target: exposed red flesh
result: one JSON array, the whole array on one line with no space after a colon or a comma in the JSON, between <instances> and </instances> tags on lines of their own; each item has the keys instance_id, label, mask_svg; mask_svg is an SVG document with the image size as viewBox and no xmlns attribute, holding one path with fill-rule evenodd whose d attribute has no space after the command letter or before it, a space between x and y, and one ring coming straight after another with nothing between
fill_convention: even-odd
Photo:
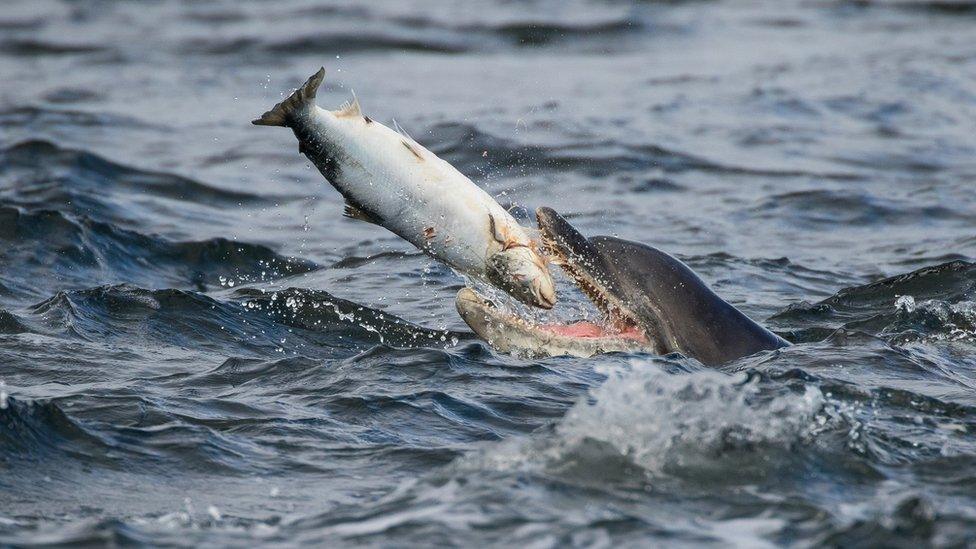
<instances>
[{"instance_id":1,"label":"exposed red flesh","mask_svg":"<svg viewBox=\"0 0 976 549\"><path fill-rule=\"evenodd\" d=\"M586 338L619 337L619 338L630 339L641 342L646 342L646 336L633 326L628 326L620 331L610 331L605 327L586 321L579 321L568 324L550 324L542 325L541 328L559 335L567 337Z\"/></svg>"}]
</instances>

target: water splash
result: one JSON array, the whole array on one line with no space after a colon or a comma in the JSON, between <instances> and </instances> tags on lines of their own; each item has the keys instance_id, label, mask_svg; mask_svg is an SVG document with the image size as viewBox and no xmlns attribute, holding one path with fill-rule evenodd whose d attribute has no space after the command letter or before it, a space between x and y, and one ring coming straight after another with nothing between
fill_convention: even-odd
<instances>
[{"instance_id":1,"label":"water splash","mask_svg":"<svg viewBox=\"0 0 976 549\"><path fill-rule=\"evenodd\" d=\"M743 373L730 376L719 372L705 371L675 375L665 373L655 366L635 361L630 368L609 370L607 381L591 392L592 401L583 401L572 408L557 430L564 440L574 443L587 439L604 441L635 463L649 470L656 471L691 454L709 454L725 448L766 443L785 445L799 439L807 432L824 403L824 397L816 387L806 387L801 394L787 393L768 398L761 395L758 380Z\"/></svg>"},{"instance_id":2,"label":"water splash","mask_svg":"<svg viewBox=\"0 0 976 549\"><path fill-rule=\"evenodd\" d=\"M749 452L764 446L787 450L794 444L808 442L835 420L824 413L826 399L818 387L808 386L798 393L783 389L770 391L757 377L744 373L729 375L714 370L675 374L664 371L657 362L634 359L623 365L616 364L600 367L608 379L575 404L552 430L537 437L504 443L462 461L465 467L498 470L517 470L576 471L581 460L589 465L581 469L587 475L595 475L593 467L630 468L636 467L646 475L661 475L690 468L699 473L708 470L727 471L726 455L738 451Z\"/></svg>"}]
</instances>

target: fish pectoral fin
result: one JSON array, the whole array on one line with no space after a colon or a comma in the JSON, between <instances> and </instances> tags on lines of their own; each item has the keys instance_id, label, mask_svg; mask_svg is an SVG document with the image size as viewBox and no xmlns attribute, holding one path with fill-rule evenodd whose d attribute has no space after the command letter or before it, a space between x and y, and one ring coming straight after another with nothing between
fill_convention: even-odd
<instances>
[{"instance_id":1,"label":"fish pectoral fin","mask_svg":"<svg viewBox=\"0 0 976 549\"><path fill-rule=\"evenodd\" d=\"M489 229L494 239L502 245L503 250L507 250L511 248L526 245L515 236L511 234L511 232L507 227L499 225L493 215L489 213Z\"/></svg>"},{"instance_id":2,"label":"fish pectoral fin","mask_svg":"<svg viewBox=\"0 0 976 549\"><path fill-rule=\"evenodd\" d=\"M489 226L489 231L495 240L500 243L505 243L505 238L503 234L501 234L500 230L493 214L488 214Z\"/></svg>"},{"instance_id":3,"label":"fish pectoral fin","mask_svg":"<svg viewBox=\"0 0 976 549\"><path fill-rule=\"evenodd\" d=\"M347 200L344 209L343 215L349 218L374 224L381 225L379 218L365 210L361 207L352 203Z\"/></svg>"}]
</instances>

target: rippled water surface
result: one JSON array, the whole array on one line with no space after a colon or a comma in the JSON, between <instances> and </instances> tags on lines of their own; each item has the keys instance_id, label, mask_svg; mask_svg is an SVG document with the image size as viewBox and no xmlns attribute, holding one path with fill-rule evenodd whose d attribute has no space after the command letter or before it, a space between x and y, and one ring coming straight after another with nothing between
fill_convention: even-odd
<instances>
[{"instance_id":1,"label":"rippled water surface","mask_svg":"<svg viewBox=\"0 0 976 549\"><path fill-rule=\"evenodd\" d=\"M0 544L131 542L222 545L491 544L514 546L903 544L962 545L976 536L976 79L976 6L965 2L467 2L129 2L21 0L4 3L0 26ZM341 198L303 158L290 131L248 124L321 65L329 71L319 104L334 108L355 93L372 119L397 122L531 224L534 207L551 205L588 234L611 234L655 245L684 259L726 299L796 344L712 370L679 356L611 355L590 359L528 360L496 353L472 336L454 310L453 298L464 280L382 229L341 217ZM562 281L563 316L580 300Z\"/></svg>"}]
</instances>

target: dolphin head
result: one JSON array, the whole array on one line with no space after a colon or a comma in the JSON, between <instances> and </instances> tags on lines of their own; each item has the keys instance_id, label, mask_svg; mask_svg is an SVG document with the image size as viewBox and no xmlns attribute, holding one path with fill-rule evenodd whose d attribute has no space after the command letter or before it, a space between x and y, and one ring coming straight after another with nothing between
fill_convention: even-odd
<instances>
[{"instance_id":1,"label":"dolphin head","mask_svg":"<svg viewBox=\"0 0 976 549\"><path fill-rule=\"evenodd\" d=\"M649 322L644 299L648 274L646 252L642 250L626 249L627 245L644 247L638 244L606 237L586 238L564 218L550 208L543 207L536 210L537 218L544 249L552 262L561 266L564 271L601 312L604 317L605 336L626 334L643 348L651 347L660 352L668 352L667 347L661 344L659 331L655 329L654 322Z\"/></svg>"},{"instance_id":2,"label":"dolphin head","mask_svg":"<svg viewBox=\"0 0 976 549\"><path fill-rule=\"evenodd\" d=\"M455 303L461 316L477 334L501 351L522 351L527 354L589 356L606 351L637 351L664 354L676 352L710 365L716 365L766 349L781 347L787 343L750 319L719 297L689 268L679 260L651 246L607 236L584 237L565 219L550 208L539 208L536 213L544 251L551 262L561 266L565 272L603 314L601 323L539 324L504 311L470 289L461 290Z\"/></svg>"}]
</instances>

